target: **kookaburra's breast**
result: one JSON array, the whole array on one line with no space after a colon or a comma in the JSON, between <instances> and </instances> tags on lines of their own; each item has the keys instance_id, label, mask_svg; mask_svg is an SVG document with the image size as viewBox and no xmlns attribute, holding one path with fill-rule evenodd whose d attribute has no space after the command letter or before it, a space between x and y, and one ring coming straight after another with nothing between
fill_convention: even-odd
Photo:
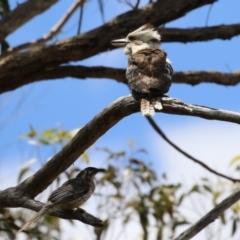
<instances>
[{"instance_id":1,"label":"kookaburra's breast","mask_svg":"<svg viewBox=\"0 0 240 240\"><path fill-rule=\"evenodd\" d=\"M160 96L168 91L171 84L171 77L169 74L168 65L172 66L167 62L166 57L167 55L165 51L159 49L147 48L139 51L134 54L129 58L127 71L126 72L126 77L128 81L128 84L132 92L133 96L137 99L143 98L145 97L149 98L156 97Z\"/></svg>"},{"instance_id":2,"label":"kookaburra's breast","mask_svg":"<svg viewBox=\"0 0 240 240\"><path fill-rule=\"evenodd\" d=\"M164 69L166 61L166 55L167 55L165 51L158 49L153 49L149 48L147 49L143 49L131 56L129 60L129 64L135 65L137 70L141 73L150 77L156 77L164 71Z\"/></svg>"}]
</instances>

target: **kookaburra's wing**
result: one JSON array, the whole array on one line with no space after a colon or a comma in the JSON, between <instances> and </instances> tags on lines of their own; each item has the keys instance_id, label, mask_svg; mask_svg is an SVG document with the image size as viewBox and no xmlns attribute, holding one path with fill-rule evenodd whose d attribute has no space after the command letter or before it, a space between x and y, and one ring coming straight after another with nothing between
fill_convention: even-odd
<instances>
[{"instance_id":1,"label":"kookaburra's wing","mask_svg":"<svg viewBox=\"0 0 240 240\"><path fill-rule=\"evenodd\" d=\"M131 90L133 95L136 99L147 98L149 99L158 97L162 95L168 91L171 85L171 79L173 72L171 65L166 58L166 52L159 49L147 48L137 52L130 57L128 64L128 68L126 72L126 77L128 81L128 84Z\"/></svg>"}]
</instances>

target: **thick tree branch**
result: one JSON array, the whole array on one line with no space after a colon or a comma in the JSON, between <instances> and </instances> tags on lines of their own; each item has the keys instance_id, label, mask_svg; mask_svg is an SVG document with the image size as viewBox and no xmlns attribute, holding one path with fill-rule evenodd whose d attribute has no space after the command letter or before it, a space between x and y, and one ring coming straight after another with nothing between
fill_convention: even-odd
<instances>
[{"instance_id":1,"label":"thick tree branch","mask_svg":"<svg viewBox=\"0 0 240 240\"><path fill-rule=\"evenodd\" d=\"M210 27L192 28L188 29L170 28L160 28L159 31L162 37L162 42L180 42L185 43L189 42L202 41L207 41L215 39L222 39L224 40L229 39L240 34L240 24L232 24L230 25L219 25Z\"/></svg>"},{"instance_id":2,"label":"thick tree branch","mask_svg":"<svg viewBox=\"0 0 240 240\"><path fill-rule=\"evenodd\" d=\"M5 207L6 207L6 200L8 203L8 207L15 208L20 207L30 209L36 211L36 212L40 210L43 206L43 204L37 201L35 201L31 199L19 192L14 188L10 188L3 191L0 191L0 208ZM91 225L95 227L102 227L103 225L102 221L83 210L83 209L80 208L76 210L67 210L57 209L50 213L50 215L56 216L65 219L72 219L80 221L86 224Z\"/></svg>"},{"instance_id":3,"label":"thick tree branch","mask_svg":"<svg viewBox=\"0 0 240 240\"><path fill-rule=\"evenodd\" d=\"M240 200L240 191L237 191L228 197L220 203L209 212L197 222L185 231L178 236L179 237L174 238L174 240L187 240L191 239L198 233L208 225L214 221L226 210L239 200Z\"/></svg>"},{"instance_id":4,"label":"thick tree branch","mask_svg":"<svg viewBox=\"0 0 240 240\"><path fill-rule=\"evenodd\" d=\"M21 183L17 186L0 192L0 208L9 207L24 207L38 211L42 205L36 205L37 203L31 200L33 198L45 189L58 175L64 171L89 147L101 136L123 118L131 114L139 111L139 103L134 100L132 96L126 96L118 99L103 110L97 115L87 124L82 128L79 131L71 141L39 170L33 175ZM212 119L240 124L240 114L233 112L215 109L191 104L186 104L177 99L165 97L161 99L163 106L163 113L195 116L207 119ZM54 212L55 215L65 218L74 218L92 225L90 222L100 226L102 224L98 220L86 213L83 217L81 212L75 216L73 212L66 214L64 211L63 215L58 215Z\"/></svg>"},{"instance_id":5,"label":"thick tree branch","mask_svg":"<svg viewBox=\"0 0 240 240\"><path fill-rule=\"evenodd\" d=\"M38 72L33 75L29 75L19 81L20 80L13 77L9 77L13 74L10 72L8 78L5 78L0 81L0 93L2 93L13 90L17 88L33 82L50 80L62 78L71 77L81 79L92 78L96 78L98 79L103 78L112 79L118 82L126 84L127 82L125 77L125 73L126 69L113 68L100 66L93 67L79 66L57 66L55 67L50 67ZM216 71L187 71L185 72L175 72L173 78L173 83L183 83L192 85L196 85L202 83L212 83L229 86L233 86L240 83L240 70L232 73L223 73Z\"/></svg>"},{"instance_id":6,"label":"thick tree branch","mask_svg":"<svg viewBox=\"0 0 240 240\"><path fill-rule=\"evenodd\" d=\"M239 84L240 82L240 71L236 71L231 73L224 73L217 71L187 71L185 72L178 72L174 73L173 82L176 83L184 83L192 85L196 85L202 83L212 83L229 86L233 86Z\"/></svg>"},{"instance_id":7,"label":"thick tree branch","mask_svg":"<svg viewBox=\"0 0 240 240\"><path fill-rule=\"evenodd\" d=\"M157 2L148 4L147 6L141 9L130 11L119 16L100 27L86 33L70 39L63 40L51 45L45 47L30 49L32 51L16 53L0 57L0 82L12 79L17 82L23 82L25 78L28 78L48 69L68 62L81 60L92 56L111 48L110 44L110 40L125 36L126 36L128 32L137 28L141 25L150 22L156 26L178 18L184 15L188 12L201 6L215 2L215 0L168 0L164 1L158 0Z\"/></svg>"},{"instance_id":8,"label":"thick tree branch","mask_svg":"<svg viewBox=\"0 0 240 240\"><path fill-rule=\"evenodd\" d=\"M171 141L164 133L151 117L146 117L148 121L155 131L168 143L176 150L182 154L189 159L198 164L210 172L216 175L231 181L234 183L236 182L240 182L240 179L233 178L218 172L211 168L206 164L202 161L197 159L185 151L183 150Z\"/></svg>"},{"instance_id":9,"label":"thick tree branch","mask_svg":"<svg viewBox=\"0 0 240 240\"><path fill-rule=\"evenodd\" d=\"M43 79L45 80L50 79L55 79L68 77L72 77L81 79L90 78L98 78L96 79L103 78L112 79L122 83L127 83L125 76L126 69L113 68L100 66L93 67L77 66L62 66L54 68L48 69L32 77L37 81ZM233 86L240 83L240 70L232 73L224 73L217 71L186 71L184 72L175 72L172 79L173 83L183 83L191 85L196 85L202 83L211 83L229 86ZM3 85L15 88L15 83L12 79L11 79ZM25 84L31 82L33 78L25 78ZM0 90L2 84L0 83ZM16 83L17 84L21 83Z\"/></svg>"},{"instance_id":10,"label":"thick tree branch","mask_svg":"<svg viewBox=\"0 0 240 240\"><path fill-rule=\"evenodd\" d=\"M33 175L16 187L17 191L21 192L25 195L29 195L32 199L34 197L44 190L58 175L64 171L89 147L100 137L119 121L125 117L131 114L139 111L139 103L134 100L132 96L126 96L118 99L107 107L92 119L88 124L81 128L74 138L58 153L39 170ZM164 108L162 112L170 114L177 114L182 115L195 116L207 119L212 119L236 123L240 124L240 114L238 113L210 108L190 104L186 104L179 100L166 97L162 97L162 103Z\"/></svg>"},{"instance_id":11,"label":"thick tree branch","mask_svg":"<svg viewBox=\"0 0 240 240\"><path fill-rule=\"evenodd\" d=\"M45 80L50 79L55 79L67 77L71 77L83 79L88 78L102 78L113 79L119 82L123 83L127 83L125 76L126 69L113 68L100 66L93 67L77 66L61 66L55 68L49 69L38 74L33 77L36 78L36 81L43 79ZM186 71L184 72L175 72L172 79L173 83L183 83L191 85L196 85L202 83L212 83L229 86L233 86L240 83L240 70L232 73L224 73L217 71ZM32 79L26 79L24 84L28 83ZM8 87L14 86L14 82L8 81L12 85ZM5 83L4 86L9 85L11 85L7 83ZM1 81L0 83L0 90L1 88Z\"/></svg>"},{"instance_id":12,"label":"thick tree branch","mask_svg":"<svg viewBox=\"0 0 240 240\"><path fill-rule=\"evenodd\" d=\"M44 0L46 1L40 0L29 0L17 6L17 8L10 12L6 15L0 20L0 42L4 40L8 35L14 31L33 18L37 15L38 15L45 11L57 2L59 0Z\"/></svg>"},{"instance_id":13,"label":"thick tree branch","mask_svg":"<svg viewBox=\"0 0 240 240\"><path fill-rule=\"evenodd\" d=\"M44 35L43 36L42 38L26 43L20 45L16 47L8 49L8 52L13 52L25 49L26 48L30 48L35 47L39 45L43 44L48 41L52 39L57 33L59 33L62 28L69 19L77 9L85 3L85 0L78 0L73 3L64 15L49 32Z\"/></svg>"}]
</instances>

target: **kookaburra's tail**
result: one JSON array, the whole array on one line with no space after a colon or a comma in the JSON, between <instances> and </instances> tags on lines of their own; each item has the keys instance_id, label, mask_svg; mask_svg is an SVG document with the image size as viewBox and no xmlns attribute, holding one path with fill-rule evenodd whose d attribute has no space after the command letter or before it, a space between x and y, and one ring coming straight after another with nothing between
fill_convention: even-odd
<instances>
[{"instance_id":1,"label":"kookaburra's tail","mask_svg":"<svg viewBox=\"0 0 240 240\"><path fill-rule=\"evenodd\" d=\"M158 98L154 99L151 101L148 100L143 98L143 99L140 100L140 105L141 113L145 116L153 116L155 113L155 109L158 110L162 110L162 108L163 108L161 103L159 99Z\"/></svg>"},{"instance_id":2,"label":"kookaburra's tail","mask_svg":"<svg viewBox=\"0 0 240 240\"><path fill-rule=\"evenodd\" d=\"M145 116L153 116L155 113L154 107L152 103L148 100L143 98L140 101L140 105L141 113Z\"/></svg>"},{"instance_id":3,"label":"kookaburra's tail","mask_svg":"<svg viewBox=\"0 0 240 240\"><path fill-rule=\"evenodd\" d=\"M20 232L27 228L31 225L35 223L41 219L47 214L49 213L49 212L52 208L52 204L51 202L47 202L37 214L25 224L20 228L18 232Z\"/></svg>"}]
</instances>

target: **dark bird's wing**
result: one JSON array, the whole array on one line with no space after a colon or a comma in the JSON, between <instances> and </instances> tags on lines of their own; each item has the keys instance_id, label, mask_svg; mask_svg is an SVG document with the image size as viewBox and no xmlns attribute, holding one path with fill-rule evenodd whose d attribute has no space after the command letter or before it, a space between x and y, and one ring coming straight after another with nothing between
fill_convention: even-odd
<instances>
[{"instance_id":1,"label":"dark bird's wing","mask_svg":"<svg viewBox=\"0 0 240 240\"><path fill-rule=\"evenodd\" d=\"M37 214L22 227L18 232L22 231L27 228L32 224L37 222L38 221L51 211L53 207L61 205L61 207L66 208L72 209L79 206L80 205L86 201L91 194L90 190L90 186L88 182L87 183L84 179L80 180L72 179L63 184L63 185L53 192L48 199L48 201Z\"/></svg>"},{"instance_id":2,"label":"dark bird's wing","mask_svg":"<svg viewBox=\"0 0 240 240\"><path fill-rule=\"evenodd\" d=\"M57 189L49 196L48 200L57 205L65 204L71 204L72 201L76 201L75 200L80 198L89 192L90 188L90 186L86 181L82 180L83 181L79 180L76 183L76 179L71 179L63 184L62 186Z\"/></svg>"},{"instance_id":3,"label":"dark bird's wing","mask_svg":"<svg viewBox=\"0 0 240 240\"><path fill-rule=\"evenodd\" d=\"M147 48L139 51L132 56L129 60L129 65L126 73L126 77L128 81L128 84L131 90L133 95L136 99L147 98L153 98L158 97L167 92L171 85L171 79L173 72L171 65L166 59L166 52L162 50L158 49Z\"/></svg>"}]
</instances>

